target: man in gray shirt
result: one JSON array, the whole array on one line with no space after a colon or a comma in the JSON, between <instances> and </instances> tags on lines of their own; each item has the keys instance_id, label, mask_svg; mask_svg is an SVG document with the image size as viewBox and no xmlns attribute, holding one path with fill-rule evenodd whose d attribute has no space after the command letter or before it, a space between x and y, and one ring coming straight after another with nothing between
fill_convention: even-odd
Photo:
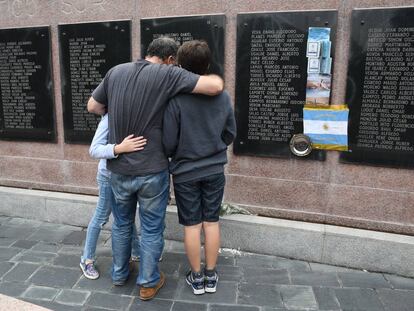
<instances>
[{"instance_id":1,"label":"man in gray shirt","mask_svg":"<svg viewBox=\"0 0 414 311\"><path fill-rule=\"evenodd\" d=\"M113 253L112 278L114 285L124 285L129 275L129 261L131 250L131 239L132 227L135 217L137 201L139 205L139 215L141 223L141 248L139 274L137 282L140 287L140 298L144 300L152 299L165 282L165 275L159 271L158 264L164 245L163 237L165 213L168 200L169 188L168 162L162 146L162 122L163 114L169 99L180 93L199 93L207 95L216 95L223 91L223 81L220 77L213 75L200 76L174 66L178 45L171 39L163 37L155 40L149 46L145 60L117 65L110 69L103 80L93 93L88 102L88 112L103 114L107 108L109 119L109 144L119 144L127 135L143 136L148 140L144 150L123 155L107 162L108 169L112 172L111 185L116 201L113 211L114 221L112 229L112 249Z\"/></svg>"}]
</instances>

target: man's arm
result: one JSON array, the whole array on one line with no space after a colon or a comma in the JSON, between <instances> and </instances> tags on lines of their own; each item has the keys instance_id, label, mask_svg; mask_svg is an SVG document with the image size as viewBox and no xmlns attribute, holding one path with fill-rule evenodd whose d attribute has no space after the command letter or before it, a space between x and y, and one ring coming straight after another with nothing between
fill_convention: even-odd
<instances>
[{"instance_id":1,"label":"man's arm","mask_svg":"<svg viewBox=\"0 0 414 311\"><path fill-rule=\"evenodd\" d=\"M225 127L221 135L221 137L223 141L227 146L231 144L234 140L236 136L237 130L237 128L233 109L230 106L230 110L227 119Z\"/></svg>"},{"instance_id":2,"label":"man's arm","mask_svg":"<svg viewBox=\"0 0 414 311\"><path fill-rule=\"evenodd\" d=\"M200 76L197 83L192 91L192 93L194 93L208 95L212 96L220 94L224 89L224 83L223 79L219 76L218 75L210 74L211 75L206 75Z\"/></svg>"},{"instance_id":3,"label":"man's arm","mask_svg":"<svg viewBox=\"0 0 414 311\"><path fill-rule=\"evenodd\" d=\"M102 104L97 101L92 97L89 98L87 105L87 109L89 113L93 113L99 115L104 115L106 112L106 106Z\"/></svg>"}]
</instances>

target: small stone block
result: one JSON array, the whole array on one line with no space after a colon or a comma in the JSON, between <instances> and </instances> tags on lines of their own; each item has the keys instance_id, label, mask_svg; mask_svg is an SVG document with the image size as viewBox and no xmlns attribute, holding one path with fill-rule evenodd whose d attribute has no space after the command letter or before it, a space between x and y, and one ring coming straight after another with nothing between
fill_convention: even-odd
<instances>
[{"instance_id":1,"label":"small stone block","mask_svg":"<svg viewBox=\"0 0 414 311\"><path fill-rule=\"evenodd\" d=\"M18 263L14 268L3 277L3 280L15 282L24 282L31 277L30 276L41 266L39 265L27 263Z\"/></svg>"},{"instance_id":2,"label":"small stone block","mask_svg":"<svg viewBox=\"0 0 414 311\"><path fill-rule=\"evenodd\" d=\"M29 249L32 248L35 244L39 243L37 241L23 240L19 240L11 246L25 249Z\"/></svg>"},{"instance_id":3,"label":"small stone block","mask_svg":"<svg viewBox=\"0 0 414 311\"><path fill-rule=\"evenodd\" d=\"M207 311L207 304L194 303L180 302L179 302L175 301L171 310L172 311L181 311L185 310L198 311Z\"/></svg>"},{"instance_id":4,"label":"small stone block","mask_svg":"<svg viewBox=\"0 0 414 311\"><path fill-rule=\"evenodd\" d=\"M23 297L31 299L44 300L50 301L56 296L59 291L59 290L55 288L36 286L30 286L22 296Z\"/></svg>"},{"instance_id":5,"label":"small stone block","mask_svg":"<svg viewBox=\"0 0 414 311\"><path fill-rule=\"evenodd\" d=\"M90 306L100 307L105 308L119 310L126 310L130 303L132 298L131 296L116 295L112 294L104 293L100 293L95 292L91 296L87 303Z\"/></svg>"},{"instance_id":6,"label":"small stone block","mask_svg":"<svg viewBox=\"0 0 414 311\"><path fill-rule=\"evenodd\" d=\"M63 289L58 295L55 299L55 301L62 304L75 305L83 305L86 301L90 295L91 293L87 291L81 291L69 289Z\"/></svg>"}]
</instances>

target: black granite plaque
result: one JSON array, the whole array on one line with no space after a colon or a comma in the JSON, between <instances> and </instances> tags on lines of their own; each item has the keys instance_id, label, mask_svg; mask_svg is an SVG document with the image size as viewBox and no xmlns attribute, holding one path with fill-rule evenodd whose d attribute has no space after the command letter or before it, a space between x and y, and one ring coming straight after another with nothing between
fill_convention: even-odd
<instances>
[{"instance_id":1,"label":"black granite plaque","mask_svg":"<svg viewBox=\"0 0 414 311\"><path fill-rule=\"evenodd\" d=\"M414 8L392 8L390 9L372 9L354 10L352 14L352 23L350 57L349 61L346 100L350 108L348 131L349 139L349 152L341 153L340 160L344 162L360 162L377 165L404 166L414 166Z\"/></svg>"},{"instance_id":2,"label":"black granite plaque","mask_svg":"<svg viewBox=\"0 0 414 311\"><path fill-rule=\"evenodd\" d=\"M58 25L60 45L61 72L65 138L66 143L90 143L100 118L87 112L87 102L92 92L101 81L109 69L118 64L131 61L131 38L130 21L112 21L108 22Z\"/></svg>"},{"instance_id":3,"label":"black granite plaque","mask_svg":"<svg viewBox=\"0 0 414 311\"><path fill-rule=\"evenodd\" d=\"M337 11L305 11L303 12L283 12L238 14L237 19L236 93L236 104L235 108L238 132L234 147L235 154L277 157L293 157L289 147L289 141L294 134L303 133L303 108L305 103L307 78L307 39L309 27L321 27L330 28L330 41L335 43L335 38L337 23ZM326 155L324 151L315 150L306 158L324 160ZM334 45L330 55L334 55Z\"/></svg>"},{"instance_id":4,"label":"black granite plaque","mask_svg":"<svg viewBox=\"0 0 414 311\"><path fill-rule=\"evenodd\" d=\"M141 19L141 54L143 58L146 54L147 49L151 41L161 36L167 36L172 38L181 44L186 41L204 39L208 44L211 50L213 58L209 73L214 73L223 76L224 72L224 43L225 21L225 15L205 15L203 16L194 16L176 17L149 19Z\"/></svg>"},{"instance_id":5,"label":"black granite plaque","mask_svg":"<svg viewBox=\"0 0 414 311\"><path fill-rule=\"evenodd\" d=\"M0 29L0 139L42 141L55 141L55 130L52 73L51 66L51 51L49 27L37 27L33 28Z\"/></svg>"}]
</instances>

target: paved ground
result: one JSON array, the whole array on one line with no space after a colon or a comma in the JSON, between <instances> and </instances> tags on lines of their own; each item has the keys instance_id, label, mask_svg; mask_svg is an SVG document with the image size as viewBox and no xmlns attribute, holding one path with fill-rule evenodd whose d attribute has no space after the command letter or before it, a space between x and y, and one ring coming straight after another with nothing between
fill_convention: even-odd
<instances>
[{"instance_id":1,"label":"paved ground","mask_svg":"<svg viewBox=\"0 0 414 311\"><path fill-rule=\"evenodd\" d=\"M54 310L119 310L172 311L280 311L284 310L353 311L414 311L414 279L377 273L373 273L269 256L228 251L223 251L219 259L218 270L221 277L217 293L195 297L183 280L187 267L182 243L167 240L164 259L160 266L167 276L167 283L154 301L141 302L137 297L137 288L134 283L134 277L123 287L113 287L108 272L111 263L110 236L109 231L104 231L98 248L98 265L101 271L101 278L95 281L86 280L81 274L78 264L85 232L82 228L0 216L0 293L12 297ZM7 306L0 305L0 310L9 310ZM133 276L138 272L134 269Z\"/></svg>"}]
</instances>

